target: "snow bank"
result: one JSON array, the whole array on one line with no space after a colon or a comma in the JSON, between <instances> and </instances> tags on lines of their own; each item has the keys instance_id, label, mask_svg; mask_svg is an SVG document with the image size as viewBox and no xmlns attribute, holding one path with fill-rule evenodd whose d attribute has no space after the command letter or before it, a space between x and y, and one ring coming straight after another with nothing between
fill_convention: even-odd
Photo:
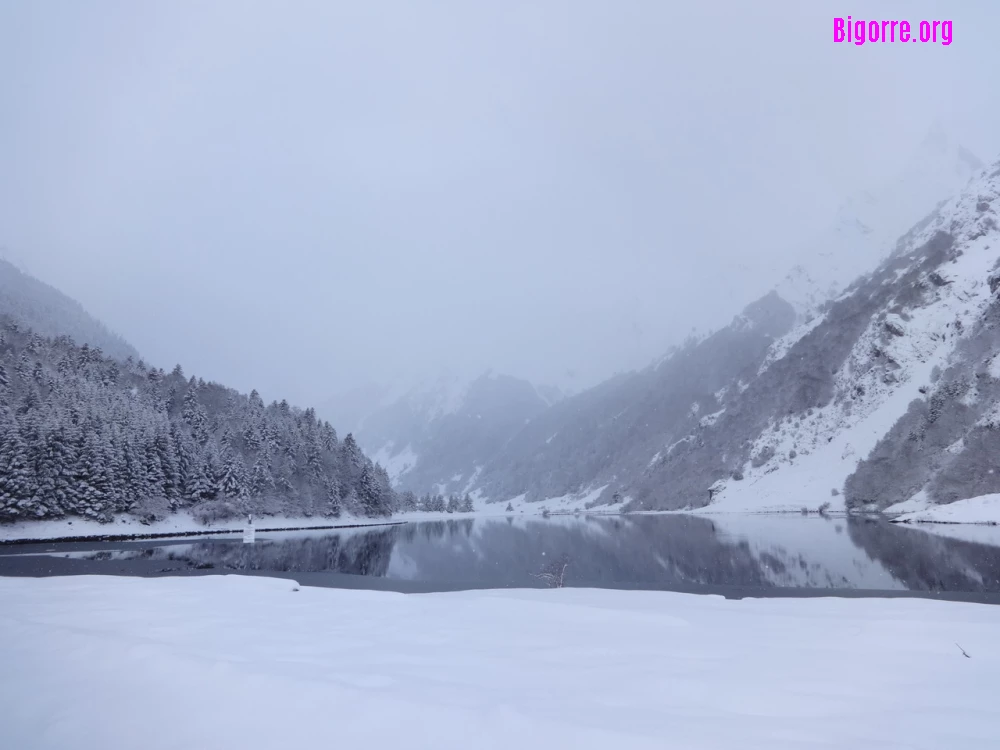
<instances>
[{"instance_id":1,"label":"snow bank","mask_svg":"<svg viewBox=\"0 0 1000 750\"><path fill-rule=\"evenodd\" d=\"M413 595L297 587L291 581L233 576L177 579L84 578L0 579L0 630L4 667L0 674L0 747L13 748L99 750L201 747L260 748L331 746L380 748L601 748L852 748L994 748L1000 745L994 678L1000 671L1000 607L912 599L776 599L735 601L679 594L570 589Z\"/></svg>"},{"instance_id":2,"label":"snow bank","mask_svg":"<svg viewBox=\"0 0 1000 750\"><path fill-rule=\"evenodd\" d=\"M941 505L934 505L922 510L904 513L894 520L901 522L941 523L956 524L1000 524L1000 494L989 494ZM899 505L891 507L898 509Z\"/></svg>"}]
</instances>

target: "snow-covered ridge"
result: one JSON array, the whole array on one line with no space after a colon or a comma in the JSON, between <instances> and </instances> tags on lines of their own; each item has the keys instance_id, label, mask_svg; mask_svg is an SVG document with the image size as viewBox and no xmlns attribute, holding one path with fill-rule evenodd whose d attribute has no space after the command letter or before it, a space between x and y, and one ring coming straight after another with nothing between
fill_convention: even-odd
<instances>
[{"instance_id":1,"label":"snow-covered ridge","mask_svg":"<svg viewBox=\"0 0 1000 750\"><path fill-rule=\"evenodd\" d=\"M907 410L912 400L928 398L936 374L952 363L958 344L967 337L992 304L991 272L996 268L1000 247L996 207L1000 205L1000 164L984 169L963 193L942 204L929 221L902 238L888 262L881 269L883 286L895 284L894 292L880 311L873 315L834 377L834 397L826 406L772 419L768 428L754 440L750 453L752 460L743 467L744 482L729 482L711 507L716 510L793 510L798 507L829 503L832 510L844 508L843 483ZM803 324L774 345L762 373L823 322L822 318ZM912 285L899 283L926 266L929 243L942 236L950 237L950 246L943 263L921 272ZM840 299L863 293L865 278L851 285ZM974 388L965 398L976 399ZM960 452L961 444L949 448Z\"/></svg>"}]
</instances>

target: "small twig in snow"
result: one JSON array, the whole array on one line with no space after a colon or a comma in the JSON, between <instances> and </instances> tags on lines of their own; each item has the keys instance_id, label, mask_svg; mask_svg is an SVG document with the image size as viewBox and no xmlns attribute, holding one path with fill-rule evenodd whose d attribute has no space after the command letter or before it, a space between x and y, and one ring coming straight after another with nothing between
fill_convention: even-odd
<instances>
[{"instance_id":1,"label":"small twig in snow","mask_svg":"<svg viewBox=\"0 0 1000 750\"><path fill-rule=\"evenodd\" d=\"M956 642L955 644L966 658L971 658L967 652Z\"/></svg>"}]
</instances>

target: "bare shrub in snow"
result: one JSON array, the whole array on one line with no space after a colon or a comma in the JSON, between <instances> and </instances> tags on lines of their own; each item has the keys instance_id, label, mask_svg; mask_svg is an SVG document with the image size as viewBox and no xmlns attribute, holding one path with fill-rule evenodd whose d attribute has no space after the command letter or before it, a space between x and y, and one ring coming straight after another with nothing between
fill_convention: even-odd
<instances>
[{"instance_id":1,"label":"bare shrub in snow","mask_svg":"<svg viewBox=\"0 0 1000 750\"><path fill-rule=\"evenodd\" d=\"M539 572L534 576L550 587L559 588L564 587L565 574L570 562L569 556L564 553L551 561L545 564Z\"/></svg>"}]
</instances>

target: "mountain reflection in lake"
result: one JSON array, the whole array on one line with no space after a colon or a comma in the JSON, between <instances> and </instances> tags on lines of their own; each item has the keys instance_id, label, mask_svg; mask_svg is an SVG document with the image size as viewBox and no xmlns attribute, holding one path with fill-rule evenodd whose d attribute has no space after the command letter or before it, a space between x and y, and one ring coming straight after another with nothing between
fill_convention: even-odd
<instances>
[{"instance_id":1,"label":"mountain reflection in lake","mask_svg":"<svg viewBox=\"0 0 1000 750\"><path fill-rule=\"evenodd\" d=\"M469 587L537 587L552 583L540 573L565 564L564 585L689 590L701 587L731 587L760 592L786 587L817 589L901 590L1000 593L1000 528L979 527L965 539L879 521L771 516L715 516L710 518L684 515L585 516L460 519L378 527L305 532L259 533L255 545L231 536L169 541L27 545L0 548L0 574L9 573L17 557L20 574L102 572L100 564L119 566L112 572L143 575L202 570L217 572L334 573L422 583L444 590ZM70 569L71 564L86 565L86 569Z\"/></svg>"}]
</instances>

